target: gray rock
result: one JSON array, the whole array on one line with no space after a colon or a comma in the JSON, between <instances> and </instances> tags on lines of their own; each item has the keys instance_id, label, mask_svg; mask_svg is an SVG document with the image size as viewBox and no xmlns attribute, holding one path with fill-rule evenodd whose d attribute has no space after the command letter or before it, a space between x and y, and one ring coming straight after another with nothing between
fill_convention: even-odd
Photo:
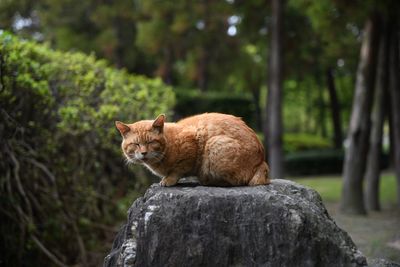
<instances>
[{"instance_id":1,"label":"gray rock","mask_svg":"<svg viewBox=\"0 0 400 267\"><path fill-rule=\"evenodd\" d=\"M384 259L373 259L369 261L369 266L372 267L400 267L400 264Z\"/></svg>"},{"instance_id":2,"label":"gray rock","mask_svg":"<svg viewBox=\"0 0 400 267\"><path fill-rule=\"evenodd\" d=\"M209 187L199 186L193 183L180 184L175 187L165 188L155 184L145 193L144 197L137 199L129 210L128 221L116 238L111 253L105 258L104 266L142 266L273 266L366 266L366 259L356 247L348 234L339 228L329 215L316 191L287 180L273 180L272 185L251 187Z\"/></svg>"}]
</instances>

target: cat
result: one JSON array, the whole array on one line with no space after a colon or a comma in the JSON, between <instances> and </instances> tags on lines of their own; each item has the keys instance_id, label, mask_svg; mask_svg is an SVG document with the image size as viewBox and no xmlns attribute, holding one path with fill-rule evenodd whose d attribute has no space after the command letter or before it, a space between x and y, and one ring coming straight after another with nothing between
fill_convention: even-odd
<instances>
[{"instance_id":1,"label":"cat","mask_svg":"<svg viewBox=\"0 0 400 267\"><path fill-rule=\"evenodd\" d=\"M115 123L123 138L121 146L124 154L128 162L145 165L152 173L162 178L160 185L165 186L174 186L180 178L190 176L197 176L200 184L210 186L232 186L255 185L265 185L270 183L268 166L264 159L264 149L253 130L246 125L240 117L218 113L205 113L183 119L175 123L166 123L164 114L159 115L155 120L144 120L131 124L127 124L117 121Z\"/></svg>"}]
</instances>

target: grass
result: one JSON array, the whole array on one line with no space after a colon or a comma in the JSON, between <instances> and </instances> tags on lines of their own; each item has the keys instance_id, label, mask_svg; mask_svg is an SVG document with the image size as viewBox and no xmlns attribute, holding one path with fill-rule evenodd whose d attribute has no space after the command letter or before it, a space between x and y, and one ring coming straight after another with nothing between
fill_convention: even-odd
<instances>
[{"instance_id":1,"label":"grass","mask_svg":"<svg viewBox=\"0 0 400 267\"><path fill-rule=\"evenodd\" d=\"M321 196L324 202L339 202L341 196L342 188L342 176L324 176L319 178L318 177L306 178L294 178L295 181L303 185L309 186L317 191ZM383 205L393 205L396 201L396 179L393 173L385 173L381 176L380 191L380 200Z\"/></svg>"}]
</instances>

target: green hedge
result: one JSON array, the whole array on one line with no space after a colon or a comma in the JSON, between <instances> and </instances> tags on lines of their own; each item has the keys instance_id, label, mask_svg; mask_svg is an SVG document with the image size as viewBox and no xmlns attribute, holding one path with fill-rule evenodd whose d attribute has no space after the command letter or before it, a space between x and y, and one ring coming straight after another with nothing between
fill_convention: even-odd
<instances>
[{"instance_id":1,"label":"green hedge","mask_svg":"<svg viewBox=\"0 0 400 267\"><path fill-rule=\"evenodd\" d=\"M342 173L343 164L344 158L344 151L335 149L327 149L323 150L313 150L296 152L290 153L285 156L285 170L287 174L292 176L305 175L335 174L339 174ZM381 169L389 168L389 156L386 154L382 154L381 161Z\"/></svg>"},{"instance_id":2,"label":"green hedge","mask_svg":"<svg viewBox=\"0 0 400 267\"><path fill-rule=\"evenodd\" d=\"M332 148L332 146L331 141L327 139L320 136L310 134L302 133L298 134L288 133L284 135L284 151L289 153L291 152L311 150L324 150Z\"/></svg>"},{"instance_id":3,"label":"green hedge","mask_svg":"<svg viewBox=\"0 0 400 267\"><path fill-rule=\"evenodd\" d=\"M179 118L181 118L196 114L208 112L217 112L235 115L243 118L244 121L254 128L256 127L256 123L254 115L255 108L250 96L234 94L227 92L201 92L197 90L189 89L185 90L181 89L175 91L176 95L176 104L174 110L175 115Z\"/></svg>"},{"instance_id":4,"label":"green hedge","mask_svg":"<svg viewBox=\"0 0 400 267\"><path fill-rule=\"evenodd\" d=\"M285 169L287 174L295 176L298 175L328 174L336 174L341 173L343 164L344 152L341 150L328 149L330 150L313 150L298 152L291 153L285 156Z\"/></svg>"},{"instance_id":5,"label":"green hedge","mask_svg":"<svg viewBox=\"0 0 400 267\"><path fill-rule=\"evenodd\" d=\"M70 265L97 266L104 255L97 255L95 251L108 251L107 237L109 225L115 225L115 220L125 216L126 208L119 209L116 200L129 194L133 197L138 191L149 183L134 172L125 167L120 149L120 136L114 126L114 119L129 122L152 117L160 113L170 113L176 99L171 88L163 84L160 80L131 75L122 70L116 70L108 66L106 62L84 54L55 51L46 46L19 39L3 32L0 36L0 162L1 221L0 232L1 238L2 264L17 266L21 265L38 266L58 265L57 261Z\"/></svg>"}]
</instances>

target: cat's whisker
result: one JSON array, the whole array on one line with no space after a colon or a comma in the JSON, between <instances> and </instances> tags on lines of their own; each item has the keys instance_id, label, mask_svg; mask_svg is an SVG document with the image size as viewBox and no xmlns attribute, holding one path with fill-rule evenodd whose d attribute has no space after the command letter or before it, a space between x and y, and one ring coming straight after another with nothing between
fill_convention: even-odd
<instances>
[{"instance_id":1,"label":"cat's whisker","mask_svg":"<svg viewBox=\"0 0 400 267\"><path fill-rule=\"evenodd\" d=\"M126 165L133 164L135 164L135 158L125 157L125 159L124 160Z\"/></svg>"}]
</instances>

